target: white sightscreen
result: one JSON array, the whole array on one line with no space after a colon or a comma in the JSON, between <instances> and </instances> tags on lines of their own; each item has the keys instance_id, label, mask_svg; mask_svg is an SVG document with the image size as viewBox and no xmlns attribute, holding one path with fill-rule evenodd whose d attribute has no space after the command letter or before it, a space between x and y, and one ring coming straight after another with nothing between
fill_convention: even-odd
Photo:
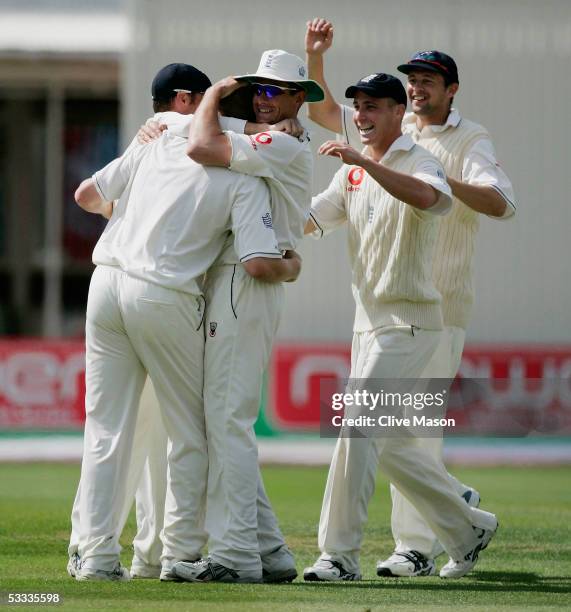
<instances>
[{"instance_id":1,"label":"white sightscreen","mask_svg":"<svg viewBox=\"0 0 571 612\"><path fill-rule=\"evenodd\" d=\"M571 3L566 0L499 0L364 1L343 3L269 0L240 3L233 1L202 2L130 0L129 9L133 30L133 46L124 59L123 112L126 142L150 111L150 82L158 67L173 61L189 62L204 70L213 79L254 70L264 48L283 48L302 55L306 19L319 15L327 16L336 26L334 48L326 55L326 75L332 90L340 101L346 86L377 70L398 74L395 67L419 49L438 48L451 54L459 65L461 89L454 103L462 114L486 126L492 134L499 159L515 185L518 207L517 219L504 223L483 218L476 260L476 304L468 334L473 341L571 342L570 230L571 226L571 163L570 148L571 122L567 114L571 98L571 80L568 75L571 56ZM300 249L306 263L300 280L287 288L287 306L280 330L281 339L314 339L343 340L350 337L353 308L343 231L319 243L308 239ZM317 159L314 190L322 190L338 165L334 160ZM327 138L325 131L312 127L314 147Z\"/></svg>"}]
</instances>

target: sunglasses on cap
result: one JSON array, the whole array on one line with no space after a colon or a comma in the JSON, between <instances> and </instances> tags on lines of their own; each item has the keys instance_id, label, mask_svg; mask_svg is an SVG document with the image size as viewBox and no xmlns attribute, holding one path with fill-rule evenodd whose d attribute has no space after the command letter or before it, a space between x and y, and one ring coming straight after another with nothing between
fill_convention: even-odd
<instances>
[{"instance_id":1,"label":"sunglasses on cap","mask_svg":"<svg viewBox=\"0 0 571 612\"><path fill-rule=\"evenodd\" d=\"M283 87L275 85L255 83L252 83L254 90L254 95L259 96L265 95L267 99L272 99L279 96L284 94L287 91L291 91L296 92L301 90L297 88L287 87Z\"/></svg>"}]
</instances>

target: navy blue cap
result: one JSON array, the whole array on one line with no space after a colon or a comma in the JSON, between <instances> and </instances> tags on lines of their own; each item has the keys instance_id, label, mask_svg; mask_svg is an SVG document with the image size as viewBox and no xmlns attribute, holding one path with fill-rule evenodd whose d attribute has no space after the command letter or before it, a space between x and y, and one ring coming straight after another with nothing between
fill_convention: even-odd
<instances>
[{"instance_id":1,"label":"navy blue cap","mask_svg":"<svg viewBox=\"0 0 571 612\"><path fill-rule=\"evenodd\" d=\"M212 84L209 78L202 72L193 66L188 64L180 63L172 63L160 69L154 78L151 87L152 96L153 100L167 100L172 98L175 94L175 90L182 90L192 92L205 92Z\"/></svg>"},{"instance_id":2,"label":"navy blue cap","mask_svg":"<svg viewBox=\"0 0 571 612\"><path fill-rule=\"evenodd\" d=\"M360 80L354 86L348 87L344 95L348 98L354 98L357 91L361 91L375 98L392 98L399 104L407 105L407 97L405 89L401 81L397 77L383 73L376 73L365 77Z\"/></svg>"},{"instance_id":3,"label":"navy blue cap","mask_svg":"<svg viewBox=\"0 0 571 612\"><path fill-rule=\"evenodd\" d=\"M457 65L452 57L440 51L433 50L431 51L424 51L416 53L409 61L408 63L399 65L398 70L406 74L418 69L435 72L441 74L445 79L446 84L459 83L458 72Z\"/></svg>"}]
</instances>

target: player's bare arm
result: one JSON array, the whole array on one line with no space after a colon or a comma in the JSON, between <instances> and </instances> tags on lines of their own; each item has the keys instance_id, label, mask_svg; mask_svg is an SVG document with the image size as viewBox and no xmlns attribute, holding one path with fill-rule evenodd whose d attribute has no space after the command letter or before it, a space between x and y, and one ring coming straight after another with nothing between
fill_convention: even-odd
<instances>
[{"instance_id":1,"label":"player's bare arm","mask_svg":"<svg viewBox=\"0 0 571 612\"><path fill-rule=\"evenodd\" d=\"M425 210L437 203L439 196L437 190L423 181L407 174L392 170L357 151L348 144L335 141L327 141L319 148L319 154L339 157L344 163L361 167L388 192L397 199L418 209Z\"/></svg>"},{"instance_id":2,"label":"player's bare arm","mask_svg":"<svg viewBox=\"0 0 571 612\"><path fill-rule=\"evenodd\" d=\"M311 217L306 221L306 223L304 229L304 235L311 234L319 228L317 226Z\"/></svg>"},{"instance_id":3,"label":"player's bare arm","mask_svg":"<svg viewBox=\"0 0 571 612\"><path fill-rule=\"evenodd\" d=\"M207 90L199 107L194 116L190 129L187 153L193 161L205 165L228 167L231 161L232 153L232 147L229 139L221 128L219 120L219 110L220 100L243 85L230 76L218 82Z\"/></svg>"},{"instance_id":4,"label":"player's bare arm","mask_svg":"<svg viewBox=\"0 0 571 612\"><path fill-rule=\"evenodd\" d=\"M301 270L301 258L297 252L293 251L287 251L282 259L260 257L251 259L243 263L243 265L247 273L254 278L263 282L273 283L284 282L292 282L296 280Z\"/></svg>"},{"instance_id":5,"label":"player's bare arm","mask_svg":"<svg viewBox=\"0 0 571 612\"><path fill-rule=\"evenodd\" d=\"M491 186L479 185L473 185L447 177L447 181L451 188L454 196L458 198L465 204L476 212L496 217L502 217L505 213L507 204L504 198Z\"/></svg>"},{"instance_id":6,"label":"player's bare arm","mask_svg":"<svg viewBox=\"0 0 571 612\"><path fill-rule=\"evenodd\" d=\"M100 214L108 219L111 217L113 210L113 203L104 201L99 195L95 186L93 179L89 178L84 180L77 189L74 196L77 204L84 210L91 213Z\"/></svg>"},{"instance_id":7,"label":"player's bare arm","mask_svg":"<svg viewBox=\"0 0 571 612\"><path fill-rule=\"evenodd\" d=\"M247 122L244 130L244 134L249 135L257 134L261 132L274 131L282 132L297 138L302 135L304 131L304 127L297 118L286 118L274 124L261 123Z\"/></svg>"},{"instance_id":8,"label":"player's bare arm","mask_svg":"<svg viewBox=\"0 0 571 612\"><path fill-rule=\"evenodd\" d=\"M324 53L331 47L333 40L333 24L322 18L315 18L307 23L305 42L306 57L309 78L317 81L323 88L325 95L324 101L308 105L308 118L325 128L337 133L342 133L342 110L329 89L324 76Z\"/></svg>"},{"instance_id":9,"label":"player's bare arm","mask_svg":"<svg viewBox=\"0 0 571 612\"><path fill-rule=\"evenodd\" d=\"M268 131L278 131L283 132L294 137L298 137L302 135L304 131L304 127L296 117L291 119L285 119L275 124L259 123L248 121L244 128L244 133L248 135L252 135ZM147 144L160 137L163 131L169 128L166 124L161 124L150 117L145 124L140 127L137 133L137 141L141 144Z\"/></svg>"}]
</instances>

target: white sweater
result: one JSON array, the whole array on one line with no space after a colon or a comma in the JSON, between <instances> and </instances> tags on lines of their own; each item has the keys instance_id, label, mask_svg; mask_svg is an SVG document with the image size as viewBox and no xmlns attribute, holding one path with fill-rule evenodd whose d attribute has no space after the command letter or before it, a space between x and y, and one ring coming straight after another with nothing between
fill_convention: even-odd
<instances>
[{"instance_id":1,"label":"white sweater","mask_svg":"<svg viewBox=\"0 0 571 612\"><path fill-rule=\"evenodd\" d=\"M454 196L452 211L440 224L434 259L433 277L436 286L443 296L443 317L446 325L467 328L474 300L473 263L476 238L480 222L480 215ZM456 128L432 134L422 133L422 146L428 149L441 161L447 175L457 180L462 180L462 169L465 156L476 140L489 137L487 131L481 126L463 118Z\"/></svg>"},{"instance_id":2,"label":"white sweater","mask_svg":"<svg viewBox=\"0 0 571 612\"><path fill-rule=\"evenodd\" d=\"M398 147L382 160L383 164L394 170L423 178L441 192L441 198L432 211L422 211L397 200L386 191L362 169L356 166L343 166L336 174L327 190L312 200L312 218L322 231L332 230L347 220L349 249L352 269L352 288L356 306L354 332L368 331L385 325L400 324L435 330L442 328L441 297L432 280L432 260L438 232L438 214L446 212L450 204L450 190L445 181L442 167L436 159L422 147L414 145L410 136L403 136L399 139L405 147ZM428 177L431 167L435 171Z\"/></svg>"}]
</instances>

